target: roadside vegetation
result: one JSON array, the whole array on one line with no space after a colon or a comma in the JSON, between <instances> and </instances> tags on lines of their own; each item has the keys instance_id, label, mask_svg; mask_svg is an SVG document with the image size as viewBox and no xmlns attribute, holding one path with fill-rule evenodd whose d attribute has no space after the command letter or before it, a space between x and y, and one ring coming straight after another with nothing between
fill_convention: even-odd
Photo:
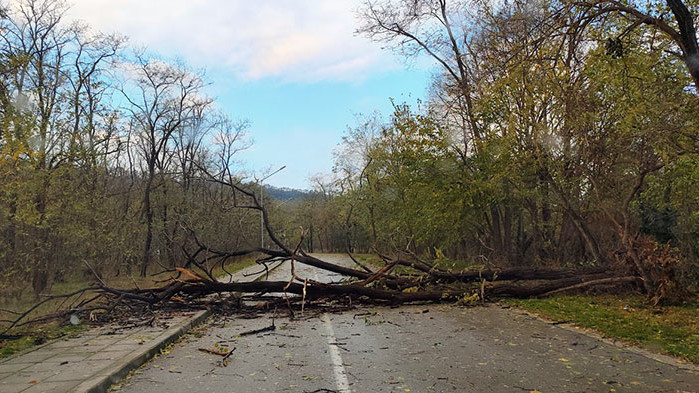
<instances>
[{"instance_id":1,"label":"roadside vegetation","mask_svg":"<svg viewBox=\"0 0 699 393\"><path fill-rule=\"evenodd\" d=\"M86 326L78 323L77 325L66 324L56 321L45 323L15 330L12 335L0 341L0 358L5 358L33 347L61 337L68 337L78 335Z\"/></svg>"},{"instance_id":2,"label":"roadside vegetation","mask_svg":"<svg viewBox=\"0 0 699 393\"><path fill-rule=\"evenodd\" d=\"M569 323L596 331L607 337L644 348L651 351L676 356L695 364L699 364L699 303L696 299L679 305L658 307L650 305L642 295L592 295L556 296L545 299L512 299L501 301L504 304L529 311L551 320Z\"/></svg>"}]
</instances>

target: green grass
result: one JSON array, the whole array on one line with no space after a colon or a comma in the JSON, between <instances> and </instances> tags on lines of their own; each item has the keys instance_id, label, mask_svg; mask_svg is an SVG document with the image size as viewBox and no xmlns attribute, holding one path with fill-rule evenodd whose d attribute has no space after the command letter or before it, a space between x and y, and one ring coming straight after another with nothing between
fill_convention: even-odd
<instances>
[{"instance_id":1,"label":"green grass","mask_svg":"<svg viewBox=\"0 0 699 393\"><path fill-rule=\"evenodd\" d=\"M256 260L259 256L247 256L243 257L239 257L233 261L229 263L227 263L226 270L231 273L234 273L249 267L257 265ZM221 270L220 264L213 268L212 275L217 278L228 275L222 268ZM262 270L263 266L259 265Z\"/></svg>"},{"instance_id":2,"label":"green grass","mask_svg":"<svg viewBox=\"0 0 699 393\"><path fill-rule=\"evenodd\" d=\"M598 296L559 296L543 299L507 300L502 303L532 312L550 319L567 322L597 331L608 337L643 347L649 350L676 356L699 365L699 303L695 301L679 306L670 306L656 307L649 305L645 297L628 295L622 296L600 295Z\"/></svg>"},{"instance_id":3,"label":"green grass","mask_svg":"<svg viewBox=\"0 0 699 393\"><path fill-rule=\"evenodd\" d=\"M60 326L56 323L52 323L32 328L13 332L14 335L21 335L22 337L17 339L0 341L0 358L4 358L37 345L40 345L48 341L65 336L74 336L84 329L84 325L72 325Z\"/></svg>"},{"instance_id":4,"label":"green grass","mask_svg":"<svg viewBox=\"0 0 699 393\"><path fill-rule=\"evenodd\" d=\"M467 270L475 270L484 268L484 265L475 264L471 261L461 260L452 260L445 258L439 258L435 260L426 259L428 263L433 263L436 268L449 271L456 272ZM355 254L354 257L368 267L375 270L385 266L385 262L381 258L374 254ZM393 274L423 274L420 272L410 267L402 266L397 266L392 269Z\"/></svg>"},{"instance_id":5,"label":"green grass","mask_svg":"<svg viewBox=\"0 0 699 393\"><path fill-rule=\"evenodd\" d=\"M379 268L385 265L384 261L378 256L374 254L353 254L354 257L360 262L370 268Z\"/></svg>"}]
</instances>

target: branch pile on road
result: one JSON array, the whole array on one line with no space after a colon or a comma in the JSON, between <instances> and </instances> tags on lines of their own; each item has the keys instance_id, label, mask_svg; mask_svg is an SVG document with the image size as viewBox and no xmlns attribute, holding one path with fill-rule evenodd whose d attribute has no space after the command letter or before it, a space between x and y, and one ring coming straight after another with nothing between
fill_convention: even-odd
<instances>
[{"instance_id":1,"label":"branch pile on road","mask_svg":"<svg viewBox=\"0 0 699 393\"><path fill-rule=\"evenodd\" d=\"M138 291L116 291L109 288L102 288L117 295L154 304L168 300L175 294L185 294L191 297L199 297L213 293L229 292L246 293L272 293L301 295L309 300L331 297L349 297L357 301L365 300L389 302L395 304L420 301L451 301L465 298L490 299L498 297L539 297L591 286L632 283L641 279L637 276L624 274L607 268L573 269L546 269L522 268L466 270L454 272L441 269L419 260L387 259L383 267L373 270L360 263L356 269L331 263L302 252L297 255L282 250L258 249L226 253L209 250L207 258L215 257L221 259L254 252L268 255L259 262L265 264L270 261L290 260L292 267L291 279L287 281L220 282L207 272L201 263L191 263L206 274L199 274L184 268L180 269L188 279L176 279L165 287ZM349 278L343 282L330 284L296 276L293 267L296 262L343 275ZM400 266L401 273L393 273Z\"/></svg>"},{"instance_id":2,"label":"branch pile on road","mask_svg":"<svg viewBox=\"0 0 699 393\"><path fill-rule=\"evenodd\" d=\"M214 251L201 245L183 267L176 268L176 273L161 286L150 288L114 289L98 279L98 284L60 297L71 301L64 310L43 319L77 314L93 320L111 320L120 315L138 313L148 320L154 308L198 308L227 305L237 313L281 306L287 308L292 316L295 308L304 307L308 302L325 303L333 301L345 305L356 303L400 304L414 302L459 302L476 303L502 297L542 297L563 292L596 286L634 285L640 283L641 277L606 268L573 269L493 268L458 271L444 270L417 259L385 259L385 264L377 269L372 269L356 260L357 269L328 262L306 253L298 247L294 250L277 250L260 248L230 252ZM217 262L223 265L229 258L254 253L264 255L257 261L265 270L270 262L290 260L291 272L289 281L228 282L216 278L212 272ZM295 264L303 264L346 276L341 283L323 283L295 274ZM13 320L9 328L23 324L33 308ZM48 296L42 303L57 298ZM214 296L231 293L230 297Z\"/></svg>"}]
</instances>

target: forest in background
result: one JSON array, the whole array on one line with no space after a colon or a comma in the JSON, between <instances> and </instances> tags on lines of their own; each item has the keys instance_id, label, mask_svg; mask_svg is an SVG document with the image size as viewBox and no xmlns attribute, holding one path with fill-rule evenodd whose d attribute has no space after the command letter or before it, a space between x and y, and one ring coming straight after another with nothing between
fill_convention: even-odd
<instances>
[{"instance_id":1,"label":"forest in background","mask_svg":"<svg viewBox=\"0 0 699 393\"><path fill-rule=\"evenodd\" d=\"M358 33L397 51L408 61L426 55L437 65L427 99L415 108L395 101L393 114L387 120L376 114L360 115L336 151L333 173L314 177L315 191L302 200L268 202L270 226L293 249L301 226L309 231L304 240L307 251L402 253L444 262L493 266L579 267L620 264L633 266L649 285L679 278L690 287L699 281L699 137L696 27L699 4L695 1L522 1L506 2L427 0L365 1L358 12ZM30 289L38 295L66 277L104 275L142 275L183 265L189 258L190 246L201 239L214 248L234 250L256 247L260 240L259 211L242 208L225 182L234 182L258 195L257 179L240 171L235 154L248 146L248 122L233 120L205 95L206 82L198 71L128 47L125 37L96 33L84 25L63 22L66 4L58 0L23 0L16 6L2 6L0 16L0 264L3 296L17 296Z\"/></svg>"}]
</instances>

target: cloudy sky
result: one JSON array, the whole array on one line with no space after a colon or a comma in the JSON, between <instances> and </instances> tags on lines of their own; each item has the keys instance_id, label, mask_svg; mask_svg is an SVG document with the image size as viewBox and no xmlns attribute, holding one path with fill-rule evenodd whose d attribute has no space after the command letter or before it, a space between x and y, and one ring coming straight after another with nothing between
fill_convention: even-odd
<instances>
[{"instance_id":1,"label":"cloudy sky","mask_svg":"<svg viewBox=\"0 0 699 393\"><path fill-rule=\"evenodd\" d=\"M381 49L381 45L354 34L358 23L354 15L360 0L73 0L69 18L83 20L96 29L106 32L119 32L128 36L132 45L143 45L163 56L180 58L195 68L204 68L211 83L210 94L214 95L222 109L233 117L249 119L254 146L241 155L247 169L260 173L286 165L286 169L268 180L269 185L309 188L308 177L321 172L329 172L332 165L331 154L347 126L353 124L354 114L378 111L390 113L390 96L398 101L413 102L424 95L429 73L422 67L408 67L390 52Z\"/></svg>"}]
</instances>

